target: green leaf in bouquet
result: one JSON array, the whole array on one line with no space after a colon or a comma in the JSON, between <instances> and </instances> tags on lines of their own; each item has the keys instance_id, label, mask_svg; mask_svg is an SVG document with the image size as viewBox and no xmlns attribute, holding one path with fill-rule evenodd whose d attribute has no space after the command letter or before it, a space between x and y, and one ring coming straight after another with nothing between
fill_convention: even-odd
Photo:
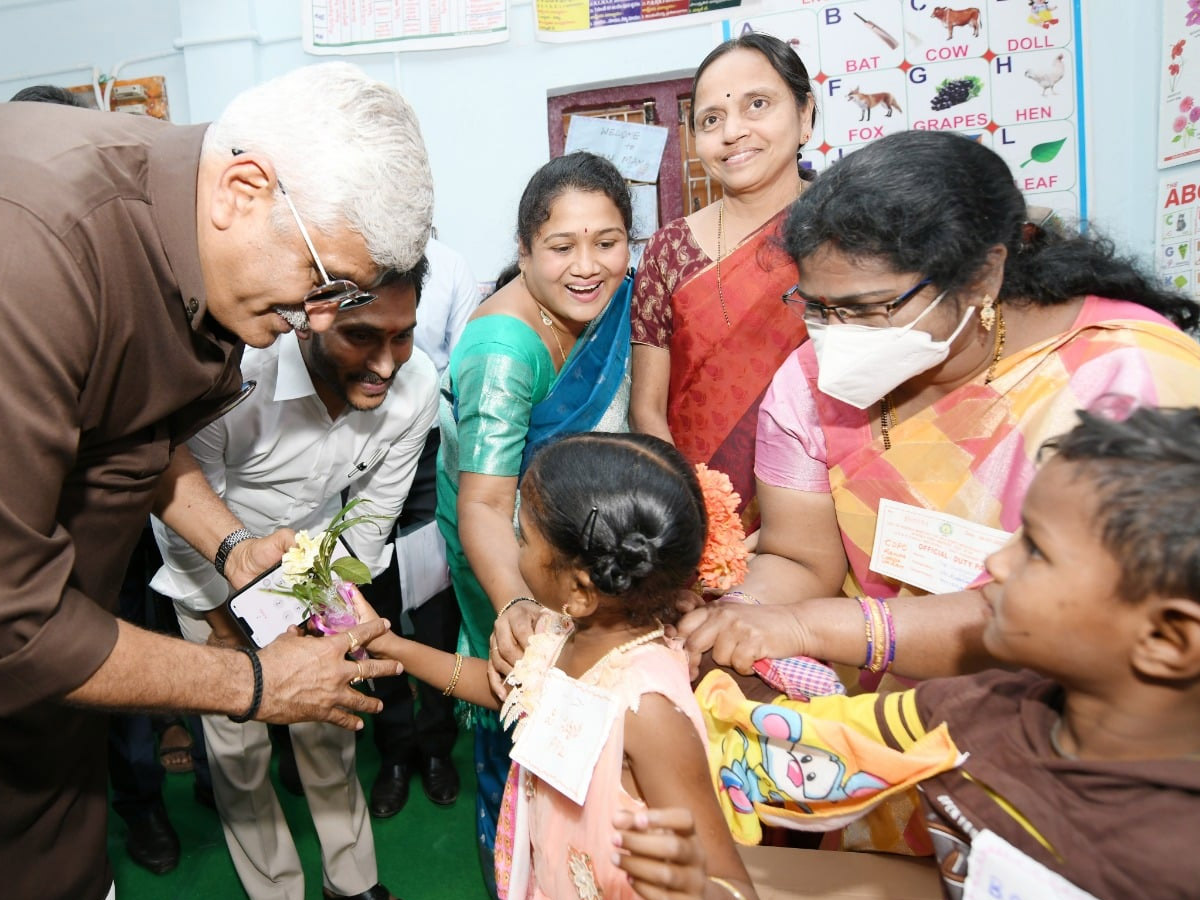
<instances>
[{"instance_id":1,"label":"green leaf in bouquet","mask_svg":"<svg viewBox=\"0 0 1200 900\"><path fill-rule=\"evenodd\" d=\"M1030 158L1019 165L1022 169L1031 162L1048 163L1054 160L1066 142L1066 137L1058 140L1041 143L1034 145L1030 152Z\"/></svg>"},{"instance_id":2,"label":"green leaf in bouquet","mask_svg":"<svg viewBox=\"0 0 1200 900\"><path fill-rule=\"evenodd\" d=\"M331 568L343 581L359 585L371 583L370 571L367 566L359 560L346 556L332 562Z\"/></svg>"}]
</instances>

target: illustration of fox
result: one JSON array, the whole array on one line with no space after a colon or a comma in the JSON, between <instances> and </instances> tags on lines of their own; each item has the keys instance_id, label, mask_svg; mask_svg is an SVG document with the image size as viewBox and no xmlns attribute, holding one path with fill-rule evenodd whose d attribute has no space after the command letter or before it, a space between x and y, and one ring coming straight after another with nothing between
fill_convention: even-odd
<instances>
[{"instance_id":1,"label":"illustration of fox","mask_svg":"<svg viewBox=\"0 0 1200 900\"><path fill-rule=\"evenodd\" d=\"M848 93L848 100L857 104L860 108L860 121L870 121L871 110L882 103L886 108L886 116L891 117L894 111L903 111L894 97L890 92L864 93L856 87Z\"/></svg>"}]
</instances>

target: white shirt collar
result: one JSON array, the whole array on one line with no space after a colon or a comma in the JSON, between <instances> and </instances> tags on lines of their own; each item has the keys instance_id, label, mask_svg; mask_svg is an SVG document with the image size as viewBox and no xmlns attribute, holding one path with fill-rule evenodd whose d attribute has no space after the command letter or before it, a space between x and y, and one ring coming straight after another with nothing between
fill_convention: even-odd
<instances>
[{"instance_id":1,"label":"white shirt collar","mask_svg":"<svg viewBox=\"0 0 1200 900\"><path fill-rule=\"evenodd\" d=\"M277 363L277 379L274 401L285 401L311 396L316 394L314 385L299 347L299 340L293 331L278 337L279 349Z\"/></svg>"}]
</instances>

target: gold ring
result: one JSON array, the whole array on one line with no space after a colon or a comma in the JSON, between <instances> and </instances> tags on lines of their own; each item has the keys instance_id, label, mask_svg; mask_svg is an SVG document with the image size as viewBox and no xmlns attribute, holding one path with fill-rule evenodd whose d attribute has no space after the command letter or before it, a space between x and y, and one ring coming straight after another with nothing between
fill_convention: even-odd
<instances>
[{"instance_id":1,"label":"gold ring","mask_svg":"<svg viewBox=\"0 0 1200 900\"><path fill-rule=\"evenodd\" d=\"M359 648L359 642L356 636L351 632L347 632L349 640L349 648L348 653L353 653Z\"/></svg>"},{"instance_id":2,"label":"gold ring","mask_svg":"<svg viewBox=\"0 0 1200 900\"><path fill-rule=\"evenodd\" d=\"M357 675L351 679L350 684L355 685L362 683L364 679L361 662L356 661Z\"/></svg>"}]
</instances>

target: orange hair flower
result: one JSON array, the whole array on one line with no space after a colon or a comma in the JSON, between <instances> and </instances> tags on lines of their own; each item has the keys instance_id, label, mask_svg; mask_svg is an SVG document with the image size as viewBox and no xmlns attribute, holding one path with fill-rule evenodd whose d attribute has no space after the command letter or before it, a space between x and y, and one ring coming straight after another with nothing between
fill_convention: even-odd
<instances>
[{"instance_id":1,"label":"orange hair flower","mask_svg":"<svg viewBox=\"0 0 1200 900\"><path fill-rule=\"evenodd\" d=\"M724 592L742 582L748 570L744 528L737 510L740 498L726 474L700 463L696 465L696 474L702 491L708 523L708 534L698 567L698 586L703 590Z\"/></svg>"}]
</instances>

